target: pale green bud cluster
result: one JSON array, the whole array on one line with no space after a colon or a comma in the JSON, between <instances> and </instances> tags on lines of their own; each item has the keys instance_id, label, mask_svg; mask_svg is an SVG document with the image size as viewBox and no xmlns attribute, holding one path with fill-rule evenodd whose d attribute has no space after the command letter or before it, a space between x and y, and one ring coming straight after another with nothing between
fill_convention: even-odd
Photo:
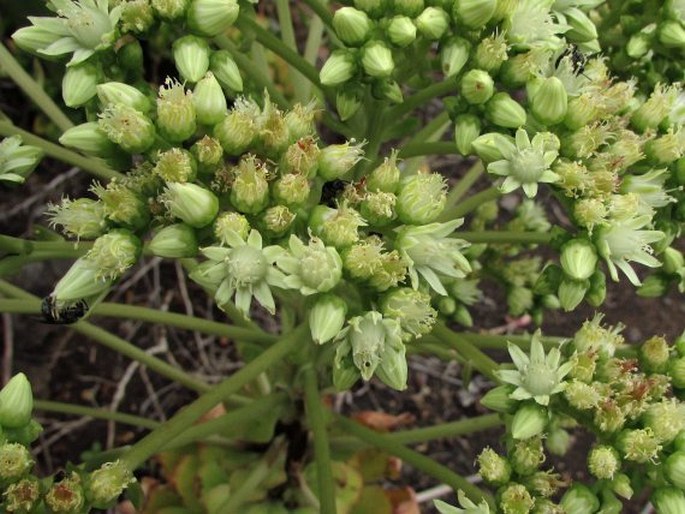
<instances>
[{"instance_id":1,"label":"pale green bud cluster","mask_svg":"<svg viewBox=\"0 0 685 514\"><path fill-rule=\"evenodd\" d=\"M23 183L26 179L36 168L40 162L44 153L40 148L29 145L24 145L20 136L14 136L0 140L0 181L19 183Z\"/></svg>"}]
</instances>

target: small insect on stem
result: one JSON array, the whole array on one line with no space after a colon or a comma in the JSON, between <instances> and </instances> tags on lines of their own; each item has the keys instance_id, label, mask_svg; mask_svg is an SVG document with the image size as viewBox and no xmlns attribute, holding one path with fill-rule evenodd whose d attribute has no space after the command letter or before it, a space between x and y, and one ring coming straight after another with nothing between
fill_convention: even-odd
<instances>
[{"instance_id":1,"label":"small insect on stem","mask_svg":"<svg viewBox=\"0 0 685 514\"><path fill-rule=\"evenodd\" d=\"M41 306L42 322L49 324L72 324L80 320L87 312L89 308L87 302L82 299L67 305L59 307L55 298L52 294L42 299Z\"/></svg>"}]
</instances>

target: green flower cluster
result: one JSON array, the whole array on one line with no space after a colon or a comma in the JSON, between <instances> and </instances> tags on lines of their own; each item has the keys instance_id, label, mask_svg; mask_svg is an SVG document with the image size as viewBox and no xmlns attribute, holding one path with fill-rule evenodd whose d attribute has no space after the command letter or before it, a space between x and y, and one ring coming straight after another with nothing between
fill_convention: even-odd
<instances>
[{"instance_id":1,"label":"green flower cluster","mask_svg":"<svg viewBox=\"0 0 685 514\"><path fill-rule=\"evenodd\" d=\"M503 414L507 426L506 457L487 447L478 458L480 473L486 482L498 488L498 499L502 512L564 512L571 514L602 512L620 513L623 507L621 499L628 499L643 490L653 489L652 498L658 512L680 512L685 506L685 483L682 479L685 468L685 406L681 403L684 386L682 340L673 347L661 337L652 337L639 346L635 357L627 357L621 329L601 326L602 316L598 314L593 320L587 321L565 347L552 347L546 355L540 333L532 337L530 356L513 344L509 344L509 352L516 369L503 369L497 372L502 384L489 392L482 398L482 404ZM555 471L539 469L546 459L544 445L550 453L565 455L572 443L569 430L582 427L596 435L596 441L587 456L588 471L597 480L591 486L575 483L565 492L558 505L552 503L552 497L568 485ZM650 475L649 470L660 463L664 473Z\"/></svg>"},{"instance_id":2,"label":"green flower cluster","mask_svg":"<svg viewBox=\"0 0 685 514\"><path fill-rule=\"evenodd\" d=\"M26 179L36 168L40 162L43 156L43 150L34 146L22 144L22 139L18 135L0 140L0 181L15 183L23 183Z\"/></svg>"},{"instance_id":3,"label":"green flower cluster","mask_svg":"<svg viewBox=\"0 0 685 514\"><path fill-rule=\"evenodd\" d=\"M93 508L105 509L111 506L134 479L131 471L127 469L118 461L108 462L92 472L87 472L83 469L72 469L66 477L57 481L52 477L40 479L33 474L34 462L30 450L30 444L38 438L43 429L39 423L32 418L33 400L31 385L24 373L18 373L0 391L0 508L3 512L19 514L33 512L76 513L89 511Z\"/></svg>"}]
</instances>

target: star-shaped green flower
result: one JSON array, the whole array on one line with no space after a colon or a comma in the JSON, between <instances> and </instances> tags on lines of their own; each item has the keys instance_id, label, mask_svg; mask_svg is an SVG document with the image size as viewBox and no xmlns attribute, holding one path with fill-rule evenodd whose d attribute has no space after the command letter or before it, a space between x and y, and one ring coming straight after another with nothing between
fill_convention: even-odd
<instances>
[{"instance_id":1,"label":"star-shaped green flower","mask_svg":"<svg viewBox=\"0 0 685 514\"><path fill-rule=\"evenodd\" d=\"M532 336L530 356L526 355L518 346L508 342L508 351L517 370L498 370L497 375L502 381L518 386L509 397L516 400L534 399L539 405L548 405L551 395L556 394L563 391L566 385L563 379L570 371L573 365L570 361L560 365L561 353L557 347L551 349L546 356L540 338L540 333L538 332Z\"/></svg>"}]
</instances>

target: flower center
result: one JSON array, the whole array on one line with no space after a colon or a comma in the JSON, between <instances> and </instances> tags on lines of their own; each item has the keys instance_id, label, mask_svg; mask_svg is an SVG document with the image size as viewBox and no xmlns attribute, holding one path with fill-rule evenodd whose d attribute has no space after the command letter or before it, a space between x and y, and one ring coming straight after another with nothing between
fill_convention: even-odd
<instances>
[{"instance_id":1,"label":"flower center","mask_svg":"<svg viewBox=\"0 0 685 514\"><path fill-rule=\"evenodd\" d=\"M257 283L265 278L267 270L267 262L261 251L246 245L233 250L227 264L228 271L231 277L236 281L237 285L249 285Z\"/></svg>"},{"instance_id":2,"label":"flower center","mask_svg":"<svg viewBox=\"0 0 685 514\"><path fill-rule=\"evenodd\" d=\"M555 370L550 369L546 364L532 362L526 369L525 377L523 379L523 386L528 392L534 396L545 395L550 394L558 382Z\"/></svg>"},{"instance_id":3,"label":"flower center","mask_svg":"<svg viewBox=\"0 0 685 514\"><path fill-rule=\"evenodd\" d=\"M535 183L539 180L546 168L544 157L541 152L538 152L532 149L525 149L516 154L510 162L511 175L522 184L531 183Z\"/></svg>"},{"instance_id":4,"label":"flower center","mask_svg":"<svg viewBox=\"0 0 685 514\"><path fill-rule=\"evenodd\" d=\"M102 43L103 36L112 31L113 28L108 15L97 9L80 6L69 14L66 22L74 38L85 48L94 49Z\"/></svg>"}]
</instances>

